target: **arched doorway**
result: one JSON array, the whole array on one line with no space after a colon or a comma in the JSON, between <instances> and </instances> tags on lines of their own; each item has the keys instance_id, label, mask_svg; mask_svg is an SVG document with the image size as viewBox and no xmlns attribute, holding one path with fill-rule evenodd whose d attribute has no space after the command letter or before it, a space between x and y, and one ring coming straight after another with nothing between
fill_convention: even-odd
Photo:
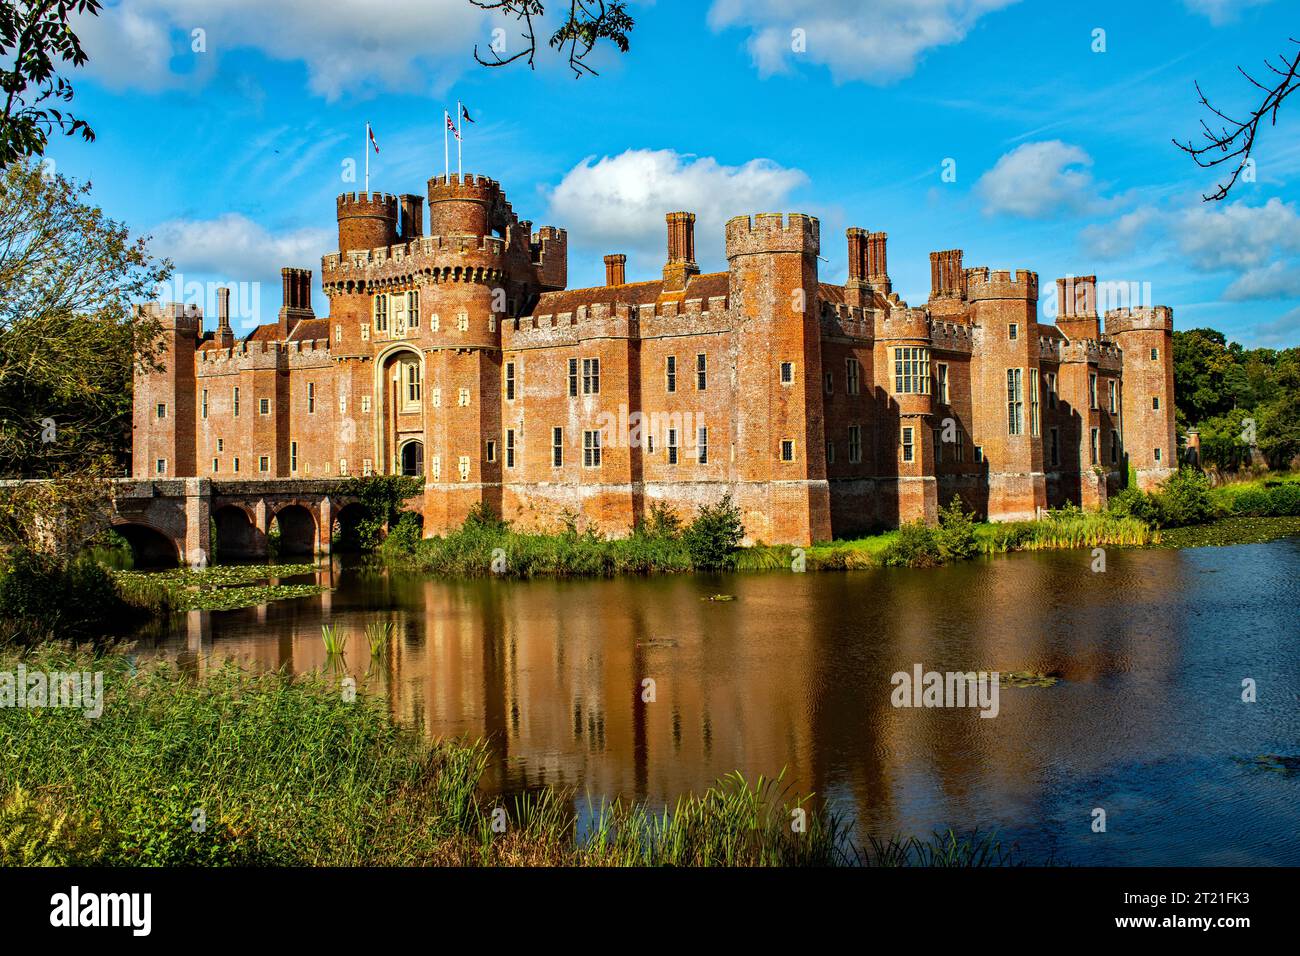
<instances>
[{"instance_id":1,"label":"arched doorway","mask_svg":"<svg viewBox=\"0 0 1300 956\"><path fill-rule=\"evenodd\" d=\"M278 527L279 535L278 551L280 555L293 555L314 554L316 550L316 521L310 510L303 506L291 504L280 509L275 515L274 524Z\"/></svg>"},{"instance_id":2,"label":"arched doorway","mask_svg":"<svg viewBox=\"0 0 1300 956\"><path fill-rule=\"evenodd\" d=\"M179 551L175 542L165 534L147 525L130 523L113 524L113 530L126 540L131 549L132 563L135 569L150 569L173 568L179 564Z\"/></svg>"},{"instance_id":3,"label":"arched doorway","mask_svg":"<svg viewBox=\"0 0 1300 956\"><path fill-rule=\"evenodd\" d=\"M424 449L423 442L419 440L408 440L401 446L399 455L400 461L400 473L404 476L422 476L424 472Z\"/></svg>"}]
</instances>

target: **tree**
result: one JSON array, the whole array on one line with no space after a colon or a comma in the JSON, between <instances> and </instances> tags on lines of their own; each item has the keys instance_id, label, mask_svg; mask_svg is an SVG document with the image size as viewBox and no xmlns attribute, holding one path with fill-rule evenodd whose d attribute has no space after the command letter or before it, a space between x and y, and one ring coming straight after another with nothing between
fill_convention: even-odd
<instances>
[{"instance_id":1,"label":"tree","mask_svg":"<svg viewBox=\"0 0 1300 956\"><path fill-rule=\"evenodd\" d=\"M144 238L132 239L126 226L110 219L85 200L91 186L46 173L34 162L23 160L12 163L0 179L0 478L58 478L45 491L8 489L0 501L0 534L12 539L24 527L32 535L31 515L61 515L57 539L74 542L84 522L75 516L99 506L106 492L94 483L121 472L130 440L133 370L158 368L160 325L137 309L135 303L153 298L157 286L170 275L171 262L152 260ZM48 520L42 533L52 533Z\"/></svg>"},{"instance_id":2,"label":"tree","mask_svg":"<svg viewBox=\"0 0 1300 956\"><path fill-rule=\"evenodd\" d=\"M1283 101L1300 86L1300 48L1293 55L1281 54L1276 65L1265 59L1265 66L1279 79L1271 85L1261 83L1239 66L1237 71L1264 95L1262 101L1241 119L1234 118L1212 105L1197 82L1196 88L1200 103L1213 115L1211 122L1220 128L1216 131L1202 118L1201 126L1205 144L1197 146L1190 137L1185 144L1174 138L1175 146L1190 155L1201 168L1214 168L1224 164L1235 163L1230 178L1213 192L1202 196L1204 201L1219 201L1227 196L1250 163L1260 122L1267 117L1272 125L1276 125L1278 111ZM1290 37L1290 42L1300 47L1300 40Z\"/></svg>"},{"instance_id":3,"label":"tree","mask_svg":"<svg viewBox=\"0 0 1300 956\"><path fill-rule=\"evenodd\" d=\"M569 0L563 21L549 39L549 46L558 51L567 51L568 63L577 78L586 73L597 76L597 71L584 61L602 39L611 41L621 52L626 53L631 45L628 36L635 23L628 13L626 0ZM520 51L508 56L502 56L505 47L495 41L488 47L492 59L482 57L476 44L473 55L479 64L490 67L501 67L525 58L530 69L534 69L537 42L535 21L545 16L545 0L469 0L474 6L513 18L522 23L524 46Z\"/></svg>"},{"instance_id":4,"label":"tree","mask_svg":"<svg viewBox=\"0 0 1300 956\"><path fill-rule=\"evenodd\" d=\"M102 0L7 0L0 8L0 60L13 65L9 68L0 67L0 95L5 100L0 118L0 168L22 157L43 154L50 134L56 131L94 141L94 133L87 122L46 104L52 101L71 102L74 88L67 79L57 74L56 60L78 67L85 64L87 57L69 23L72 13L98 15Z\"/></svg>"}]
</instances>

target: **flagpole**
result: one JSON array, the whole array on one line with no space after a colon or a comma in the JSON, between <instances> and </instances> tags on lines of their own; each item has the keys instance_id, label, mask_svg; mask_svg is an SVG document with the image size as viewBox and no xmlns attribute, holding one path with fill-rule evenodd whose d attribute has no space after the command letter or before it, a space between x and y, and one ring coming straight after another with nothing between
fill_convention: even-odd
<instances>
[{"instance_id":1,"label":"flagpole","mask_svg":"<svg viewBox=\"0 0 1300 956\"><path fill-rule=\"evenodd\" d=\"M444 140L444 163L445 176L449 183L449 150L447 136L449 122L449 118L446 110L444 108L444 122L443 126Z\"/></svg>"},{"instance_id":2,"label":"flagpole","mask_svg":"<svg viewBox=\"0 0 1300 956\"><path fill-rule=\"evenodd\" d=\"M363 152L365 159L365 191L369 193L369 173L370 127L367 121L365 138L363 141Z\"/></svg>"},{"instance_id":3,"label":"flagpole","mask_svg":"<svg viewBox=\"0 0 1300 956\"><path fill-rule=\"evenodd\" d=\"M457 135L458 151L458 177L463 179L463 175L461 165L462 137L463 129L462 114L463 116L463 107L460 101L458 101Z\"/></svg>"}]
</instances>

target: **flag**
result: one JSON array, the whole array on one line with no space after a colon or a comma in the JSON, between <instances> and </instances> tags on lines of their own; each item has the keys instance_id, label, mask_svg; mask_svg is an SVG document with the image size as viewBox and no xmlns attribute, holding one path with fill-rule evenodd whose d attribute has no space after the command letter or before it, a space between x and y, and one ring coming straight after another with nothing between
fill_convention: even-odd
<instances>
[{"instance_id":1,"label":"flag","mask_svg":"<svg viewBox=\"0 0 1300 956\"><path fill-rule=\"evenodd\" d=\"M475 122L469 114L467 109L461 103L461 115L465 121L467 121L471 123Z\"/></svg>"},{"instance_id":2,"label":"flag","mask_svg":"<svg viewBox=\"0 0 1300 956\"><path fill-rule=\"evenodd\" d=\"M460 141L460 134L455 124L451 119L449 115L445 113L446 128Z\"/></svg>"},{"instance_id":3,"label":"flag","mask_svg":"<svg viewBox=\"0 0 1300 956\"><path fill-rule=\"evenodd\" d=\"M373 131L369 124L367 124L367 133L369 142L377 155L380 151L374 136Z\"/></svg>"}]
</instances>

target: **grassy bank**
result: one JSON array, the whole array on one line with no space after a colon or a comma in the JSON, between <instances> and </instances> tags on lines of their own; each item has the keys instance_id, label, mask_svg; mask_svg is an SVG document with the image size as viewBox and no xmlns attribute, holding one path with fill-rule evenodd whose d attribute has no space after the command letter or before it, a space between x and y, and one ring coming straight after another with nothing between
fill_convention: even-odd
<instances>
[{"instance_id":1,"label":"grassy bank","mask_svg":"<svg viewBox=\"0 0 1300 956\"><path fill-rule=\"evenodd\" d=\"M489 752L480 744L428 741L393 723L382 700L359 693L352 700L326 677L247 672L230 663L194 679L163 662L135 669L126 657L112 653L96 659L44 645L21 660L29 670L100 670L105 671L103 716L88 720L79 709L0 708L0 734L6 742L6 759L0 763L0 865L986 865L1010 862L995 839L953 836L852 844L843 822L769 778L751 782L732 774L701 795L683 797L670 812L656 812L640 804L604 805L580 834L574 796L546 787L517 800L497 801L481 788ZM0 671L14 671L20 659L0 653ZM802 832L793 823L804 811Z\"/></svg>"}]
</instances>

